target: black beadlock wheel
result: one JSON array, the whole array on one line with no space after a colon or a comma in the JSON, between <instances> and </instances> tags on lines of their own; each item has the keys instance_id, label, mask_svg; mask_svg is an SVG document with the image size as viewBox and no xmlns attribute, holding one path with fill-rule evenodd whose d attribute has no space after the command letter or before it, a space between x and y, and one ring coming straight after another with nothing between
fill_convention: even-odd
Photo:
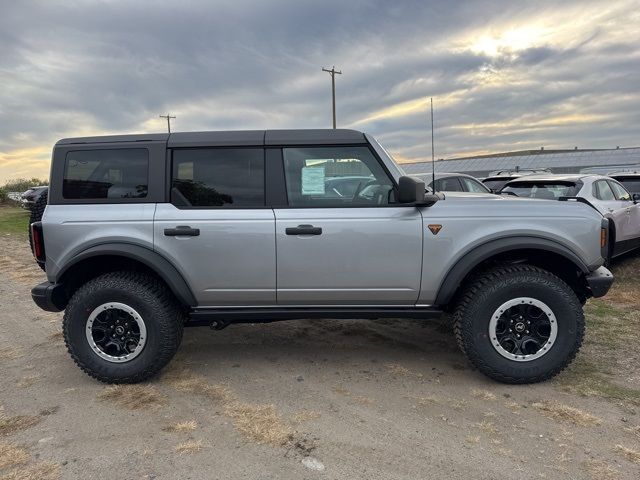
<instances>
[{"instance_id":1,"label":"black beadlock wheel","mask_svg":"<svg viewBox=\"0 0 640 480\"><path fill-rule=\"evenodd\" d=\"M518 384L540 382L557 375L573 360L581 345L584 334L584 317L581 303L574 291L564 281L549 272L530 265L516 265L495 268L481 273L469 282L460 298L454 315L456 336L459 345L471 363L486 375L500 382Z\"/></svg>"},{"instance_id":2,"label":"black beadlock wheel","mask_svg":"<svg viewBox=\"0 0 640 480\"><path fill-rule=\"evenodd\" d=\"M48 202L48 191L46 191L41 194L39 198L35 203L30 209L30 217L28 229L28 233L30 248L33 253L33 240L30 225L41 220ZM43 270L45 270L45 266L43 263L37 262L38 266Z\"/></svg>"},{"instance_id":3,"label":"black beadlock wheel","mask_svg":"<svg viewBox=\"0 0 640 480\"><path fill-rule=\"evenodd\" d=\"M137 383L153 377L172 359L181 342L184 323L184 315L180 306L172 294L159 279L137 272L115 272L102 275L89 281L74 293L65 311L63 322L63 333L68 350L76 364L86 373L100 381L108 383Z\"/></svg>"}]
</instances>

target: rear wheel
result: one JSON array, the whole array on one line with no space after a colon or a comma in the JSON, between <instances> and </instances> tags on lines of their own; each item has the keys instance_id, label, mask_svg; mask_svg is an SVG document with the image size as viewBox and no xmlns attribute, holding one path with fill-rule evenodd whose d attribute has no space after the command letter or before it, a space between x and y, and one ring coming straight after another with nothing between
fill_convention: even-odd
<instances>
[{"instance_id":1,"label":"rear wheel","mask_svg":"<svg viewBox=\"0 0 640 480\"><path fill-rule=\"evenodd\" d=\"M160 281L150 276L134 272L116 272L102 275L88 282L75 292L66 309L63 321L63 331L68 350L76 364L89 375L101 381L111 383L136 383L147 379L158 373L173 357L181 341L184 321L180 306L167 289Z\"/></svg>"},{"instance_id":2,"label":"rear wheel","mask_svg":"<svg viewBox=\"0 0 640 480\"><path fill-rule=\"evenodd\" d=\"M518 265L496 268L482 273L472 280L463 293L455 311L455 329L458 342L470 361L482 372L492 378L505 383L533 383L548 379L559 373L573 360L581 345L584 333L584 318L580 301L571 288L559 278L547 271L529 265Z\"/></svg>"}]
</instances>

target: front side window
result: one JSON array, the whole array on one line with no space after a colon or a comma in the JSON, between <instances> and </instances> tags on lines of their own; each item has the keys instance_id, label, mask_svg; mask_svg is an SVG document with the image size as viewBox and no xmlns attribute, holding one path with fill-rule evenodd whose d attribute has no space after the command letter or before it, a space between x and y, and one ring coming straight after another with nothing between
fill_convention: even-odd
<instances>
[{"instance_id":1,"label":"front side window","mask_svg":"<svg viewBox=\"0 0 640 480\"><path fill-rule=\"evenodd\" d=\"M459 177L460 180L464 186L466 191L470 192L479 193L490 193L489 189L480 182L476 180L470 178L464 177Z\"/></svg>"},{"instance_id":2,"label":"front side window","mask_svg":"<svg viewBox=\"0 0 640 480\"><path fill-rule=\"evenodd\" d=\"M242 208L263 207L265 202L264 151L260 148L199 148L195 149L174 150L173 154L171 202L178 205L197 207L224 207L229 208L238 207Z\"/></svg>"},{"instance_id":3,"label":"front side window","mask_svg":"<svg viewBox=\"0 0 640 480\"><path fill-rule=\"evenodd\" d=\"M63 182L63 199L111 199L146 198L148 191L148 170L149 162L147 149L114 149L71 151L66 154Z\"/></svg>"},{"instance_id":4,"label":"front side window","mask_svg":"<svg viewBox=\"0 0 640 480\"><path fill-rule=\"evenodd\" d=\"M319 207L363 206L389 204L393 201L393 183L378 161L367 147L312 147L308 148L283 148L286 184L289 205L295 207Z\"/></svg>"},{"instance_id":5,"label":"front side window","mask_svg":"<svg viewBox=\"0 0 640 480\"><path fill-rule=\"evenodd\" d=\"M626 201L631 201L631 197L629 193L621 185L614 181L609 181L609 183L612 189L617 200Z\"/></svg>"}]
</instances>

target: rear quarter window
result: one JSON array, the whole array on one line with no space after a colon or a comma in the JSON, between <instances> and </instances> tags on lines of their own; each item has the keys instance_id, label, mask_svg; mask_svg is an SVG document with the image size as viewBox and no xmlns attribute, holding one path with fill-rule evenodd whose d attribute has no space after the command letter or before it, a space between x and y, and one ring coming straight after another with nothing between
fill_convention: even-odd
<instances>
[{"instance_id":1,"label":"rear quarter window","mask_svg":"<svg viewBox=\"0 0 640 480\"><path fill-rule=\"evenodd\" d=\"M147 149L137 148L133 149L105 149L68 151L65 159L62 194L64 199L113 199L144 198L148 195L149 157Z\"/></svg>"}]
</instances>

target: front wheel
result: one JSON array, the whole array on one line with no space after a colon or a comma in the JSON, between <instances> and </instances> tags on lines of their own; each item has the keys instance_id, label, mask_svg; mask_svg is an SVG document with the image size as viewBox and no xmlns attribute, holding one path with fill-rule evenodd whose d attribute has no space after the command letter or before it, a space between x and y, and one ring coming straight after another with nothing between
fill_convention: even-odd
<instances>
[{"instance_id":1,"label":"front wheel","mask_svg":"<svg viewBox=\"0 0 640 480\"><path fill-rule=\"evenodd\" d=\"M573 360L581 345L584 333L584 317L581 303L573 290L559 278L547 271L529 265L516 265L496 268L483 272L470 282L461 296L455 312L455 330L458 343L472 364L489 377L505 383L532 383L547 380L560 372Z\"/></svg>"},{"instance_id":2,"label":"front wheel","mask_svg":"<svg viewBox=\"0 0 640 480\"><path fill-rule=\"evenodd\" d=\"M181 342L184 320L180 307L164 284L150 276L134 272L115 272L102 275L89 281L74 293L66 309L63 321L63 333L68 350L76 364L90 376L107 383L135 383L148 379L157 373L171 360Z\"/></svg>"}]
</instances>

